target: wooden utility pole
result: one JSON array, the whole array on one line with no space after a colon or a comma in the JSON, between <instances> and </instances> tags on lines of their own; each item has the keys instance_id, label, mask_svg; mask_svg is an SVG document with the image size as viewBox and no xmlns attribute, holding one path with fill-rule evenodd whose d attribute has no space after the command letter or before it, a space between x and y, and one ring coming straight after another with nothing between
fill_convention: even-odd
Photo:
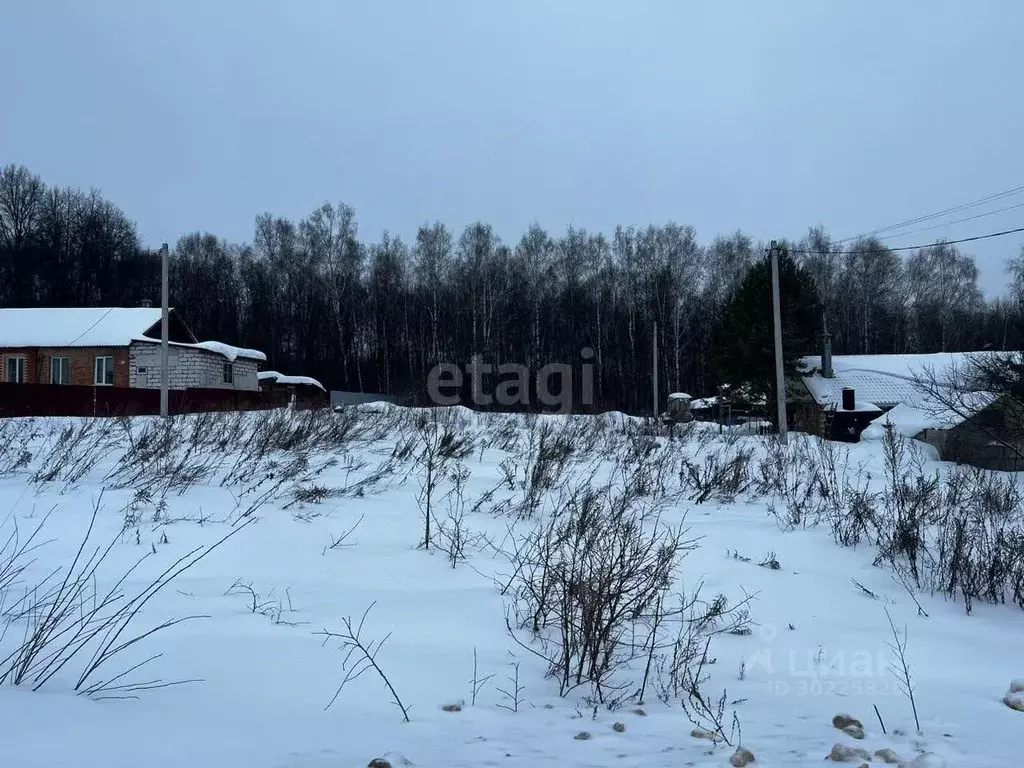
<instances>
[{"instance_id":1,"label":"wooden utility pole","mask_svg":"<svg viewBox=\"0 0 1024 768\"><path fill-rule=\"evenodd\" d=\"M778 429L779 440L784 445L788 443L788 430L786 408L786 392L783 356L779 278L778 257L779 247L773 239L769 251L771 262L773 314L774 332L775 363Z\"/></svg>"},{"instance_id":2,"label":"wooden utility pole","mask_svg":"<svg viewBox=\"0 0 1024 768\"><path fill-rule=\"evenodd\" d=\"M658 404L659 399L658 376L658 326L655 321L653 332L653 418L657 421L659 415Z\"/></svg>"},{"instance_id":3,"label":"wooden utility pole","mask_svg":"<svg viewBox=\"0 0 1024 768\"><path fill-rule=\"evenodd\" d=\"M161 347L160 351L161 367L160 416L166 419L169 415L169 290L168 286L169 280L169 249L166 243L161 247Z\"/></svg>"}]
</instances>

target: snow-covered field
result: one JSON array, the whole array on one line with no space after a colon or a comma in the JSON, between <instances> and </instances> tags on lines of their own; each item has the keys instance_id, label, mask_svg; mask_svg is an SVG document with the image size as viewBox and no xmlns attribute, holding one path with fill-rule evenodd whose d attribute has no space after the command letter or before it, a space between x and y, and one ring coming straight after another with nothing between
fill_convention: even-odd
<instances>
[{"instance_id":1,"label":"snow-covered field","mask_svg":"<svg viewBox=\"0 0 1024 768\"><path fill-rule=\"evenodd\" d=\"M959 473L891 440L840 446L797 435L786 450L765 438L728 434L700 424L673 440L649 436L643 422L619 416L534 418L365 407L347 412L180 417L168 431L156 419L0 421L0 571L3 617L0 711L3 764L14 766L207 766L219 768L362 766L381 756L395 766L727 766L740 743L765 767L819 766L837 743L869 754L849 764L885 764L875 752L888 748L914 768L1024 765L1024 714L1003 702L1013 679L1024 677L1024 611L1013 601L1024 563L1011 557L1021 518L1013 477ZM992 551L1004 553L999 574L972 572L973 584L1000 585L1000 594L976 595L967 613L962 586L943 596L944 563L971 564ZM951 559L945 514L970 508L965 514L968 556ZM908 517L920 535L916 582L904 548L881 560L878 553L906 538ZM147 600L138 600L174 562L203 555ZM832 726L839 712L863 722L862 740ZM338 635L359 628L359 640L374 655L375 667ZM915 707L901 689L899 643L911 674ZM717 741L692 735L721 727ZM156 625L184 619L133 643Z\"/></svg>"}]
</instances>

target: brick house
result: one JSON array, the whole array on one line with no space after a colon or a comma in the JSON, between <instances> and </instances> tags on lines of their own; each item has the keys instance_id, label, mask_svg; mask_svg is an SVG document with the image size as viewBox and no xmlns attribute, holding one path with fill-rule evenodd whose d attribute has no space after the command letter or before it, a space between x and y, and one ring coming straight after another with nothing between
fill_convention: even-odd
<instances>
[{"instance_id":1,"label":"brick house","mask_svg":"<svg viewBox=\"0 0 1024 768\"><path fill-rule=\"evenodd\" d=\"M141 306L140 308L0 309L0 382L125 387L155 389L161 385L160 353L161 309ZM171 389L202 388L259 391L258 365L266 360L262 352L234 347L218 342L199 342L173 308L169 315L169 380Z\"/></svg>"}]
</instances>

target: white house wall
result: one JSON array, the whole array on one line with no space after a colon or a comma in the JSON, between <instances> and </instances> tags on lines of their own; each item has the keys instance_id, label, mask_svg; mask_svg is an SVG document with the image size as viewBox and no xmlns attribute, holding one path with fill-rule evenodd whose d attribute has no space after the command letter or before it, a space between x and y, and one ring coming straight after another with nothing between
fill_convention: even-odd
<instances>
[{"instance_id":1,"label":"white house wall","mask_svg":"<svg viewBox=\"0 0 1024 768\"><path fill-rule=\"evenodd\" d=\"M202 349L170 345L169 350L169 385L171 389L204 388L258 391L259 387L257 375L258 365L254 359L238 358L233 362L233 383L224 383L224 364L230 362L222 355ZM133 343L129 349L129 386L141 388L159 388L161 384L160 345L154 344Z\"/></svg>"}]
</instances>

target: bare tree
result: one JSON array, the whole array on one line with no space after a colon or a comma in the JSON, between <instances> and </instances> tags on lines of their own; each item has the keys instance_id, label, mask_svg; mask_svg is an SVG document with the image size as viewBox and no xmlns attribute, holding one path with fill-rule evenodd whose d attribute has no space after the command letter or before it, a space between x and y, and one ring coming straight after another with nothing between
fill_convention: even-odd
<instances>
[{"instance_id":1,"label":"bare tree","mask_svg":"<svg viewBox=\"0 0 1024 768\"><path fill-rule=\"evenodd\" d=\"M917 331L920 337L936 345L939 351L949 351L957 346L964 328L957 322L964 314L981 305L981 292L977 285L978 269L972 258L963 254L954 246L939 242L934 246L914 252L907 264L907 290L916 315Z\"/></svg>"}]
</instances>

